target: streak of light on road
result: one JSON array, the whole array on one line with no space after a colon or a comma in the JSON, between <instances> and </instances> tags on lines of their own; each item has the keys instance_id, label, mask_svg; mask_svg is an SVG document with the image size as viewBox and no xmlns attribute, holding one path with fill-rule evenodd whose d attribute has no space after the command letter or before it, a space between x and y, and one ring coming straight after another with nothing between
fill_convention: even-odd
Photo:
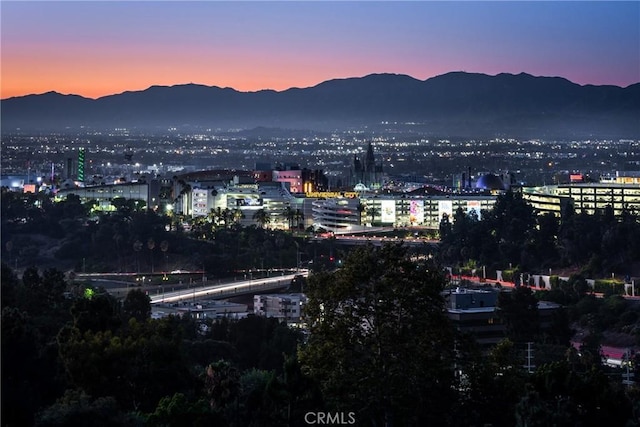
<instances>
[{"instance_id":1,"label":"streak of light on road","mask_svg":"<svg viewBox=\"0 0 640 427\"><path fill-rule=\"evenodd\" d=\"M240 281L228 284L207 286L199 289L195 288L169 292L164 292L150 296L152 304L172 302L177 302L182 300L204 298L222 298L245 293L252 291L260 292L266 290L288 286L293 279L297 276L308 277L309 273L307 270L302 270L296 273L273 277L255 279Z\"/></svg>"}]
</instances>

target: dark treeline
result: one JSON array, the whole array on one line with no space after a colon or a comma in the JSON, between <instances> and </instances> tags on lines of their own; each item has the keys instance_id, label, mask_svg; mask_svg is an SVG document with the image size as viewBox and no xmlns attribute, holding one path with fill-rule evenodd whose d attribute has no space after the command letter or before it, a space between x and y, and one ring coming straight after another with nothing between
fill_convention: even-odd
<instances>
[{"instance_id":1,"label":"dark treeline","mask_svg":"<svg viewBox=\"0 0 640 427\"><path fill-rule=\"evenodd\" d=\"M633 263L640 263L640 220L637 214L631 211L623 211L622 217L615 217L610 206L593 214L581 213L577 214L569 206L563 213L560 219L551 214L537 215L519 193L510 191L498 197L494 208L489 211L483 211L480 218L473 212L468 214L460 209L454 213L453 218L443 217L440 227L441 241L441 259L445 264L460 266L484 266L489 270L517 268L520 272L545 273L551 268L577 268L584 276L596 278L609 276L613 273L625 276L631 275Z\"/></svg>"},{"instance_id":2,"label":"dark treeline","mask_svg":"<svg viewBox=\"0 0 640 427\"><path fill-rule=\"evenodd\" d=\"M62 274L55 270L38 271L32 268L26 270L21 280L3 263L2 273L2 426L187 425L286 425L288 405L315 397L302 379L296 357L297 346L302 340L301 333L271 318L251 316L236 321L228 320L197 322L189 316L172 316L153 321L148 296L140 290L131 290L124 301L119 301L100 289L66 283Z\"/></svg>"},{"instance_id":3,"label":"dark treeline","mask_svg":"<svg viewBox=\"0 0 640 427\"><path fill-rule=\"evenodd\" d=\"M341 269L311 275L306 290L310 300L306 309L307 334L268 318L253 315L239 320L225 319L198 321L188 316L151 319L149 298L141 290L133 290L120 302L102 290L76 283L67 283L60 271L27 269L19 279L7 265L2 266L2 426L77 426L182 426L186 425L259 426L305 426L309 413L330 412L358 425L385 426L449 425L454 426L640 425L639 388L622 385L622 370L608 368L601 362L599 327L624 312L638 316L638 307L624 306L617 295L598 302L589 294L579 299L575 309L559 312L554 325L543 333L536 325L536 299L528 286L499 296L500 312L507 338L488 352L480 351L471 336L461 335L450 323L443 308L444 274L432 261L418 259L403 245L388 245L381 248L360 247L346 257ZM591 333L579 351L569 344L571 316L591 312ZM536 369L530 374L524 369L526 342L534 343Z\"/></svg>"},{"instance_id":4,"label":"dark treeline","mask_svg":"<svg viewBox=\"0 0 640 427\"><path fill-rule=\"evenodd\" d=\"M296 266L297 259L305 261L329 256L331 245L323 243L305 245L302 239L293 237L291 233L259 227L240 227L232 211L213 211L207 217L187 218L179 215L167 216L146 209L142 202L115 198L113 202L116 210L112 212L92 212L95 202L82 202L76 195L69 195L65 200L53 202L48 195L15 193L3 188L1 193L2 249L3 260L14 267L22 268L35 264L44 264L78 272L158 272L176 270L205 270L209 278L218 278L233 275L236 270L253 269L290 268ZM188 232L182 225L189 224Z\"/></svg>"}]
</instances>

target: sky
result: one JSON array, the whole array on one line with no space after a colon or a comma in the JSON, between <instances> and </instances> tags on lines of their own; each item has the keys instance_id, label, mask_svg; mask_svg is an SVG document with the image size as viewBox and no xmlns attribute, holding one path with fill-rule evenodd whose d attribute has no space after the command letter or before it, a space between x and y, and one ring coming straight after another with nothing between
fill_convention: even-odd
<instances>
[{"instance_id":1,"label":"sky","mask_svg":"<svg viewBox=\"0 0 640 427\"><path fill-rule=\"evenodd\" d=\"M579 84L627 86L640 81L640 2L544 1L529 2L499 1L388 2L384 1L260 1L256 2L84 1L4 1L0 2L1 81L0 98L53 91L95 98L131 90L144 90L150 86L194 83L252 91L266 89L283 90L293 87L309 87L334 78L359 77L374 73L406 74L422 80L453 71L464 71L491 74L524 72L538 76L561 76Z\"/></svg>"}]
</instances>

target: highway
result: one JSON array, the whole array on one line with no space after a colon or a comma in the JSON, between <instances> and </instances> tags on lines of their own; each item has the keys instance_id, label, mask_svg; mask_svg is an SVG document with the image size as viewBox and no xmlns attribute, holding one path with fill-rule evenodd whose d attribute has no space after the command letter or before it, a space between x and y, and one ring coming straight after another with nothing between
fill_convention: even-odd
<instances>
[{"instance_id":1,"label":"highway","mask_svg":"<svg viewBox=\"0 0 640 427\"><path fill-rule=\"evenodd\" d=\"M309 273L308 270L301 270L292 274L286 274L279 276L246 280L230 283L178 290L165 293L163 288L156 288L157 293L149 294L152 304L175 302L186 300L227 298L233 296L244 294L261 292L285 287L289 285L296 276L308 277Z\"/></svg>"},{"instance_id":2,"label":"highway","mask_svg":"<svg viewBox=\"0 0 640 427\"><path fill-rule=\"evenodd\" d=\"M432 240L421 238L409 238L387 237L348 235L339 235L337 234L333 236L336 244L355 245L362 245L371 244L375 246L380 246L385 243L402 243L407 246L419 246L428 245L435 246L440 244L439 240ZM318 241L325 240L327 239L323 237L311 239Z\"/></svg>"}]
</instances>

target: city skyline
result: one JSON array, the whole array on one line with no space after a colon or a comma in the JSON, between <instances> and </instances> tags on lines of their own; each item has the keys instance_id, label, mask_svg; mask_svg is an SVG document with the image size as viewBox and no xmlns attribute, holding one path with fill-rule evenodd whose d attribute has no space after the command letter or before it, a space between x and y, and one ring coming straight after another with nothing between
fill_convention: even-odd
<instances>
[{"instance_id":1,"label":"city skyline","mask_svg":"<svg viewBox=\"0 0 640 427\"><path fill-rule=\"evenodd\" d=\"M293 87L309 87L334 78L359 77L375 73L405 74L423 80L452 71L463 71L489 74L525 72L534 75L563 77L580 84L628 86L640 81L640 2L310 2L57 2L8 2L2 3L2 98L54 91L94 98L129 91L143 90L154 85L173 85L190 83L233 88L240 91L283 90Z\"/></svg>"}]
</instances>

